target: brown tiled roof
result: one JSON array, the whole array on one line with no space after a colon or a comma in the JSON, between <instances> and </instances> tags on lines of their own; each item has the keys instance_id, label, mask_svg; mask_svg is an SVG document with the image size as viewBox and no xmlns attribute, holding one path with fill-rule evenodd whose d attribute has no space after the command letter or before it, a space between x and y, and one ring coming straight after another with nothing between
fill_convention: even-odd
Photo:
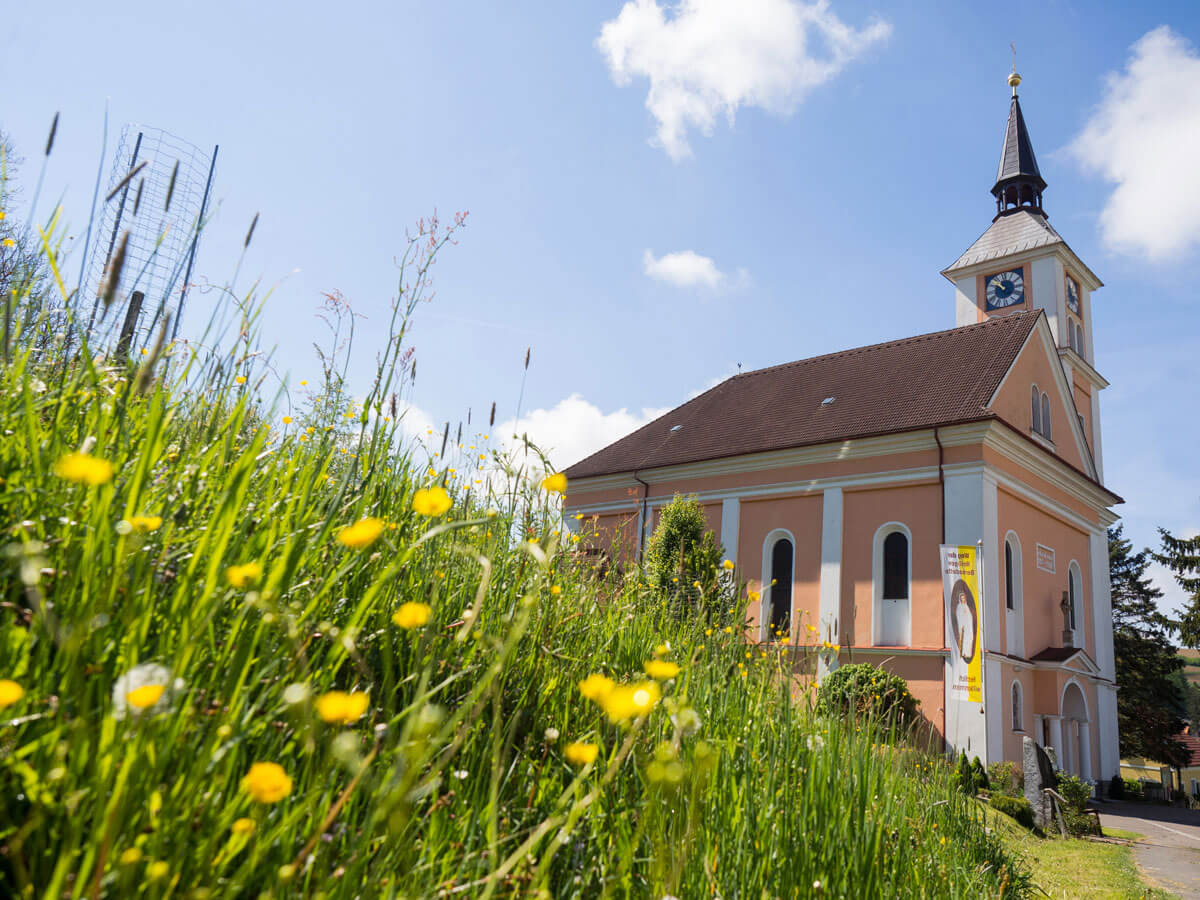
<instances>
[{"instance_id":1,"label":"brown tiled roof","mask_svg":"<svg viewBox=\"0 0 1200 900\"><path fill-rule=\"evenodd\" d=\"M947 425L992 417L986 406L1042 313L1035 311L1016 313L977 324L836 353L736 375L567 469L568 479L596 476Z\"/></svg>"},{"instance_id":2,"label":"brown tiled roof","mask_svg":"<svg viewBox=\"0 0 1200 900\"><path fill-rule=\"evenodd\" d=\"M1072 647L1049 647L1030 657L1030 660L1037 662L1041 661L1050 662L1063 662L1082 652L1082 648Z\"/></svg>"},{"instance_id":3,"label":"brown tiled roof","mask_svg":"<svg viewBox=\"0 0 1200 900\"><path fill-rule=\"evenodd\" d=\"M1184 733L1184 734L1175 735L1173 739L1184 746L1189 755L1185 768L1200 766L1200 738L1191 734Z\"/></svg>"}]
</instances>

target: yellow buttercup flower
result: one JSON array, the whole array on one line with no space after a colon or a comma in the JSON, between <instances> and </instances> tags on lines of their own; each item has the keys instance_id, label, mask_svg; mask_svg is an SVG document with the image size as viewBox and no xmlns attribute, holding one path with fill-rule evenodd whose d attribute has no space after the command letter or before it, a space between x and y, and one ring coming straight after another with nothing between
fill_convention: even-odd
<instances>
[{"instance_id":1,"label":"yellow buttercup flower","mask_svg":"<svg viewBox=\"0 0 1200 900\"><path fill-rule=\"evenodd\" d=\"M170 868L168 863L160 860L150 863L146 868L145 873L148 880L155 881L164 877L169 874Z\"/></svg>"},{"instance_id":2,"label":"yellow buttercup flower","mask_svg":"<svg viewBox=\"0 0 1200 900\"><path fill-rule=\"evenodd\" d=\"M600 702L615 688L616 684L610 677L595 672L579 683L578 687L582 695L587 699Z\"/></svg>"},{"instance_id":3,"label":"yellow buttercup flower","mask_svg":"<svg viewBox=\"0 0 1200 900\"><path fill-rule=\"evenodd\" d=\"M318 698L316 702L316 710L321 719L327 723L348 725L360 719L365 713L368 707L369 697L366 692L353 692L331 691Z\"/></svg>"},{"instance_id":4,"label":"yellow buttercup flower","mask_svg":"<svg viewBox=\"0 0 1200 900\"><path fill-rule=\"evenodd\" d=\"M300 386L307 386L308 382L307 380L301 380L299 383Z\"/></svg>"},{"instance_id":5,"label":"yellow buttercup flower","mask_svg":"<svg viewBox=\"0 0 1200 900\"><path fill-rule=\"evenodd\" d=\"M567 489L568 480L564 473L559 472L550 475L544 478L541 483L541 487L546 491L555 493L564 494Z\"/></svg>"},{"instance_id":6,"label":"yellow buttercup flower","mask_svg":"<svg viewBox=\"0 0 1200 900\"><path fill-rule=\"evenodd\" d=\"M735 567L735 563L731 560L727 559L723 561L722 566L725 570L733 570Z\"/></svg>"},{"instance_id":7,"label":"yellow buttercup flower","mask_svg":"<svg viewBox=\"0 0 1200 900\"><path fill-rule=\"evenodd\" d=\"M266 804L277 803L292 792L293 781L279 764L272 762L255 762L240 782L242 790L258 802Z\"/></svg>"},{"instance_id":8,"label":"yellow buttercup flower","mask_svg":"<svg viewBox=\"0 0 1200 900\"><path fill-rule=\"evenodd\" d=\"M293 420L291 416L284 415L281 420L284 425L291 424Z\"/></svg>"},{"instance_id":9,"label":"yellow buttercup flower","mask_svg":"<svg viewBox=\"0 0 1200 900\"><path fill-rule=\"evenodd\" d=\"M243 817L234 821L231 827L232 833L238 835L244 835L252 833L256 827L255 822L249 818Z\"/></svg>"},{"instance_id":10,"label":"yellow buttercup flower","mask_svg":"<svg viewBox=\"0 0 1200 900\"><path fill-rule=\"evenodd\" d=\"M660 686L654 681L645 681L637 683L620 685L613 688L600 702L611 722L617 723L624 722L632 718L646 715L658 704L662 696Z\"/></svg>"},{"instance_id":11,"label":"yellow buttercup flower","mask_svg":"<svg viewBox=\"0 0 1200 900\"><path fill-rule=\"evenodd\" d=\"M562 590L561 586L557 585L553 585L550 589L550 594L557 596L561 594Z\"/></svg>"},{"instance_id":12,"label":"yellow buttercup flower","mask_svg":"<svg viewBox=\"0 0 1200 900\"><path fill-rule=\"evenodd\" d=\"M398 626L409 630L425 625L431 617L432 609L430 605L418 602L406 602L400 606L392 616L393 622Z\"/></svg>"},{"instance_id":13,"label":"yellow buttercup flower","mask_svg":"<svg viewBox=\"0 0 1200 900\"><path fill-rule=\"evenodd\" d=\"M55 463L54 470L56 475L69 481L96 486L104 484L111 480L115 471L114 466L109 461L84 453L69 453L62 457Z\"/></svg>"},{"instance_id":14,"label":"yellow buttercup flower","mask_svg":"<svg viewBox=\"0 0 1200 900\"><path fill-rule=\"evenodd\" d=\"M141 849L134 847L130 847L121 853L119 860L120 864L125 865L135 865L140 862L143 857Z\"/></svg>"},{"instance_id":15,"label":"yellow buttercup flower","mask_svg":"<svg viewBox=\"0 0 1200 900\"><path fill-rule=\"evenodd\" d=\"M263 573L263 567L259 562L254 561L243 564L226 567L225 575L230 585L236 588L242 588L252 586L259 581Z\"/></svg>"},{"instance_id":16,"label":"yellow buttercup flower","mask_svg":"<svg viewBox=\"0 0 1200 900\"><path fill-rule=\"evenodd\" d=\"M247 380L245 376L240 375L235 377L235 382L238 384L244 384Z\"/></svg>"},{"instance_id":17,"label":"yellow buttercup flower","mask_svg":"<svg viewBox=\"0 0 1200 900\"><path fill-rule=\"evenodd\" d=\"M338 541L347 547L354 549L361 549L370 545L382 534L385 524L383 520L375 517L369 517L361 520L352 525L344 527L337 534Z\"/></svg>"},{"instance_id":18,"label":"yellow buttercup flower","mask_svg":"<svg viewBox=\"0 0 1200 900\"><path fill-rule=\"evenodd\" d=\"M681 668L675 663L669 661L658 659L654 659L645 662L643 668L647 675L659 680L668 680L677 676Z\"/></svg>"},{"instance_id":19,"label":"yellow buttercup flower","mask_svg":"<svg viewBox=\"0 0 1200 900\"><path fill-rule=\"evenodd\" d=\"M6 238L0 243L6 248L13 248L16 244L15 240L11 238Z\"/></svg>"},{"instance_id":20,"label":"yellow buttercup flower","mask_svg":"<svg viewBox=\"0 0 1200 900\"><path fill-rule=\"evenodd\" d=\"M413 503L413 509L422 516L435 517L442 515L450 509L453 501L445 489L440 486L420 489L414 494Z\"/></svg>"},{"instance_id":21,"label":"yellow buttercup flower","mask_svg":"<svg viewBox=\"0 0 1200 900\"><path fill-rule=\"evenodd\" d=\"M140 533L146 533L154 531L161 527L163 520L161 516L134 516L129 519L130 524L134 530Z\"/></svg>"},{"instance_id":22,"label":"yellow buttercup flower","mask_svg":"<svg viewBox=\"0 0 1200 900\"><path fill-rule=\"evenodd\" d=\"M10 706L20 701L24 695L24 690L17 682L8 679L0 680L0 709Z\"/></svg>"},{"instance_id":23,"label":"yellow buttercup flower","mask_svg":"<svg viewBox=\"0 0 1200 900\"><path fill-rule=\"evenodd\" d=\"M598 745L590 743L573 742L566 745L564 752L566 759L573 764L580 766L591 764L596 759L599 749Z\"/></svg>"},{"instance_id":24,"label":"yellow buttercup flower","mask_svg":"<svg viewBox=\"0 0 1200 900\"><path fill-rule=\"evenodd\" d=\"M161 699L166 689L166 684L145 684L126 693L125 698L129 705L140 711L153 706Z\"/></svg>"}]
</instances>

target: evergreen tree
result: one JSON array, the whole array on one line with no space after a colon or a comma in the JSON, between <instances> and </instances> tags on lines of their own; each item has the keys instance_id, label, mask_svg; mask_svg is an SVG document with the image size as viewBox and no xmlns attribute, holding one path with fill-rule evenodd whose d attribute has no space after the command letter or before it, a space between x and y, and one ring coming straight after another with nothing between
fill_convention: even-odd
<instances>
[{"instance_id":1,"label":"evergreen tree","mask_svg":"<svg viewBox=\"0 0 1200 900\"><path fill-rule=\"evenodd\" d=\"M1171 569L1176 581L1188 596L1187 605L1178 624L1182 646L1188 647L1200 647L1200 535L1190 538L1177 538L1164 529L1159 528L1162 545L1161 552L1154 554L1152 558Z\"/></svg>"},{"instance_id":2,"label":"evergreen tree","mask_svg":"<svg viewBox=\"0 0 1200 900\"><path fill-rule=\"evenodd\" d=\"M720 614L730 604L732 580L722 577L723 549L708 529L703 510L697 498L677 495L663 510L657 528L646 545L646 573L653 585L665 594L683 600L689 606L701 608L711 616Z\"/></svg>"},{"instance_id":3,"label":"evergreen tree","mask_svg":"<svg viewBox=\"0 0 1200 900\"><path fill-rule=\"evenodd\" d=\"M1157 603L1163 594L1150 582L1146 572L1153 557L1147 548L1135 554L1130 541L1123 536L1123 528L1119 526L1108 533L1112 600L1114 648L1116 666L1120 751L1123 756L1142 756L1173 765L1181 764L1185 755L1182 745L1172 739L1182 728L1180 713L1184 701L1172 677L1183 665L1170 638L1176 626L1159 610Z\"/></svg>"}]
</instances>

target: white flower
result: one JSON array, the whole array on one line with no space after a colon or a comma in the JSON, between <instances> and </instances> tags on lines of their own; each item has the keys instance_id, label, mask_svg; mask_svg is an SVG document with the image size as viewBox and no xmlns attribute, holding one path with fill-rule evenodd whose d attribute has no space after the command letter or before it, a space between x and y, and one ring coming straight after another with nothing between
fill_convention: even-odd
<instances>
[{"instance_id":1,"label":"white flower","mask_svg":"<svg viewBox=\"0 0 1200 900\"><path fill-rule=\"evenodd\" d=\"M810 752L816 752L824 747L824 737L818 734L814 734L807 737L807 746ZM819 889L819 882L814 885Z\"/></svg>"},{"instance_id":2,"label":"white flower","mask_svg":"<svg viewBox=\"0 0 1200 900\"><path fill-rule=\"evenodd\" d=\"M307 684L301 683L292 683L285 688L282 695L284 702L290 705L298 705L306 702L309 698L311 693Z\"/></svg>"},{"instance_id":3,"label":"white flower","mask_svg":"<svg viewBox=\"0 0 1200 900\"><path fill-rule=\"evenodd\" d=\"M147 717L169 711L174 697L183 691L185 684L182 679L172 679L170 670L160 664L146 663L137 666L118 678L112 689L113 718L122 719L128 716Z\"/></svg>"},{"instance_id":4,"label":"white flower","mask_svg":"<svg viewBox=\"0 0 1200 900\"><path fill-rule=\"evenodd\" d=\"M700 715L693 709L689 707L684 707L679 709L677 713L671 717L671 721L679 731L681 735L686 736L696 733L700 728L702 723Z\"/></svg>"},{"instance_id":5,"label":"white flower","mask_svg":"<svg viewBox=\"0 0 1200 900\"><path fill-rule=\"evenodd\" d=\"M470 775L469 771L464 769L454 771L453 775L459 780L464 780Z\"/></svg>"},{"instance_id":6,"label":"white flower","mask_svg":"<svg viewBox=\"0 0 1200 900\"><path fill-rule=\"evenodd\" d=\"M545 730L544 735L545 739L548 743L552 743L558 740L560 736L560 732L556 728L550 727Z\"/></svg>"}]
</instances>

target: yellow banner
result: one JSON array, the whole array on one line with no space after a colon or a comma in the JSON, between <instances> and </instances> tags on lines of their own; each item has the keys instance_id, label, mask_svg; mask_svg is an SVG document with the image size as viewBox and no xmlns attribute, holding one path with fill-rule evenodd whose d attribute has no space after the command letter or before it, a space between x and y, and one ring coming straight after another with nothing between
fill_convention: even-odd
<instances>
[{"instance_id":1,"label":"yellow banner","mask_svg":"<svg viewBox=\"0 0 1200 900\"><path fill-rule=\"evenodd\" d=\"M953 546L943 545L941 549L944 590L953 676L951 688L952 696L968 702L982 703L982 609L980 604L978 555L976 546Z\"/></svg>"}]
</instances>

